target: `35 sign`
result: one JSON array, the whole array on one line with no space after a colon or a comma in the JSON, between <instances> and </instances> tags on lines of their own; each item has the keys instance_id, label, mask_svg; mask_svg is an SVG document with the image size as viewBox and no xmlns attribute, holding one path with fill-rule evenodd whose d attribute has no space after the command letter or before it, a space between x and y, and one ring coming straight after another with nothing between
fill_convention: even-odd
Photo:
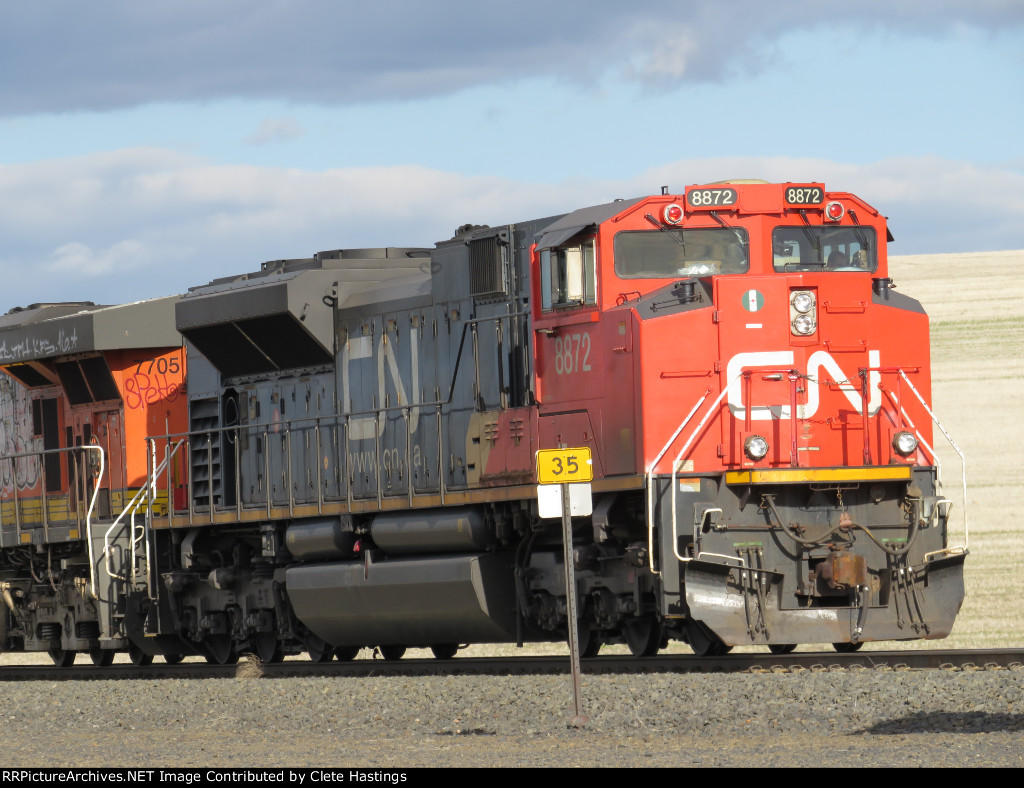
<instances>
[{"instance_id":1,"label":"35 sign","mask_svg":"<svg viewBox=\"0 0 1024 788\"><path fill-rule=\"evenodd\" d=\"M590 482L593 478L593 468L591 450L587 447L580 448L539 450L537 455L538 480L540 484L564 484Z\"/></svg>"}]
</instances>

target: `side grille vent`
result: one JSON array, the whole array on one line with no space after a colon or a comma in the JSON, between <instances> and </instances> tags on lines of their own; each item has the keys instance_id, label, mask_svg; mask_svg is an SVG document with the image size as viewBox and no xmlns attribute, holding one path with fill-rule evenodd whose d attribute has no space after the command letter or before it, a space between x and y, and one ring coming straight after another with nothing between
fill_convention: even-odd
<instances>
[{"instance_id":1,"label":"side grille vent","mask_svg":"<svg viewBox=\"0 0 1024 788\"><path fill-rule=\"evenodd\" d=\"M507 271L508 245L496 235L475 240L469 242L470 293L473 297L508 295Z\"/></svg>"},{"instance_id":2,"label":"side grille vent","mask_svg":"<svg viewBox=\"0 0 1024 788\"><path fill-rule=\"evenodd\" d=\"M197 509L208 510L211 500L215 506L223 502L223 490L221 468L221 434L217 430L219 424L217 400L196 400L191 403L190 419L192 433L201 433L193 437L191 444L191 475L193 491L193 502Z\"/></svg>"}]
</instances>

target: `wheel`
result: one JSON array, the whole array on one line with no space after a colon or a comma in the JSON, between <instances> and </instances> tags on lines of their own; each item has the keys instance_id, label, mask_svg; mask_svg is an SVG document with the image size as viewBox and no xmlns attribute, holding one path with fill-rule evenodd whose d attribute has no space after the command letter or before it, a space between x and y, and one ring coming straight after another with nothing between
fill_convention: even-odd
<instances>
[{"instance_id":1,"label":"wheel","mask_svg":"<svg viewBox=\"0 0 1024 788\"><path fill-rule=\"evenodd\" d=\"M318 663L323 663L330 662L334 656L334 648L316 636L310 636L306 643L307 652L311 661Z\"/></svg>"},{"instance_id":2,"label":"wheel","mask_svg":"<svg viewBox=\"0 0 1024 788\"><path fill-rule=\"evenodd\" d=\"M777 655L785 655L793 652L796 648L796 644L769 644L769 649L772 654Z\"/></svg>"},{"instance_id":3,"label":"wheel","mask_svg":"<svg viewBox=\"0 0 1024 788\"><path fill-rule=\"evenodd\" d=\"M661 645L662 635L660 623L652 618L645 618L624 625L622 631L631 654L636 657L644 657L656 655Z\"/></svg>"},{"instance_id":4,"label":"wheel","mask_svg":"<svg viewBox=\"0 0 1024 788\"><path fill-rule=\"evenodd\" d=\"M406 646L388 645L390 646L380 646L379 649L383 658L388 661L397 661L402 659L406 651Z\"/></svg>"},{"instance_id":5,"label":"wheel","mask_svg":"<svg viewBox=\"0 0 1024 788\"><path fill-rule=\"evenodd\" d=\"M253 641L253 650L260 661L264 663L277 663L283 661L283 652L279 641L274 633L263 633L256 636Z\"/></svg>"},{"instance_id":6,"label":"wheel","mask_svg":"<svg viewBox=\"0 0 1024 788\"><path fill-rule=\"evenodd\" d=\"M134 644L129 641L128 648L128 654L131 661L134 665L141 666L147 666L152 664L154 658L153 655L147 654Z\"/></svg>"},{"instance_id":7,"label":"wheel","mask_svg":"<svg viewBox=\"0 0 1024 788\"><path fill-rule=\"evenodd\" d=\"M837 642L839 643L832 643L835 650L840 653L852 653L860 650L863 644L862 642Z\"/></svg>"},{"instance_id":8,"label":"wheel","mask_svg":"<svg viewBox=\"0 0 1024 788\"><path fill-rule=\"evenodd\" d=\"M688 642L691 648L697 656L706 657L722 656L730 651L732 647L727 645L714 633L699 621L689 620L686 632Z\"/></svg>"},{"instance_id":9,"label":"wheel","mask_svg":"<svg viewBox=\"0 0 1024 788\"><path fill-rule=\"evenodd\" d=\"M234 645L229 635L211 635L204 641L207 651L205 656L208 663L212 664L221 665L233 664L237 662L238 656L234 648Z\"/></svg>"},{"instance_id":10,"label":"wheel","mask_svg":"<svg viewBox=\"0 0 1024 788\"><path fill-rule=\"evenodd\" d=\"M578 630L580 658L591 658L597 656L603 644L600 633L581 623Z\"/></svg>"},{"instance_id":11,"label":"wheel","mask_svg":"<svg viewBox=\"0 0 1024 788\"><path fill-rule=\"evenodd\" d=\"M458 644L438 644L430 647L434 657L440 660L445 660L452 659L456 654L459 648Z\"/></svg>"},{"instance_id":12,"label":"wheel","mask_svg":"<svg viewBox=\"0 0 1024 788\"><path fill-rule=\"evenodd\" d=\"M107 649L96 648L90 649L89 654L91 660L94 665L100 667L108 667L114 662L115 653L113 650Z\"/></svg>"},{"instance_id":13,"label":"wheel","mask_svg":"<svg viewBox=\"0 0 1024 788\"><path fill-rule=\"evenodd\" d=\"M354 660L361 648L357 646L344 646L335 648L334 654L337 659L342 662L346 662Z\"/></svg>"},{"instance_id":14,"label":"wheel","mask_svg":"<svg viewBox=\"0 0 1024 788\"><path fill-rule=\"evenodd\" d=\"M58 649L51 649L47 652L57 667L69 667L75 663L76 651L72 650Z\"/></svg>"},{"instance_id":15,"label":"wheel","mask_svg":"<svg viewBox=\"0 0 1024 788\"><path fill-rule=\"evenodd\" d=\"M182 662L184 658L183 654L171 653L173 654L164 654L163 659L166 664L172 665L176 665Z\"/></svg>"}]
</instances>

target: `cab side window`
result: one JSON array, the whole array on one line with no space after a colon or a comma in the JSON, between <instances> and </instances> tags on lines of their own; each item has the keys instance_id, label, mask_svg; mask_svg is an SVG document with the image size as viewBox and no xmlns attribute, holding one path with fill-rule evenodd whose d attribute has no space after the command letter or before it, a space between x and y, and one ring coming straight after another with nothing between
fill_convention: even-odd
<instances>
[{"instance_id":1,"label":"cab side window","mask_svg":"<svg viewBox=\"0 0 1024 788\"><path fill-rule=\"evenodd\" d=\"M596 303L596 246L594 238L590 238L574 246L571 241L568 245L542 250L540 254L542 290L542 305L544 310Z\"/></svg>"}]
</instances>

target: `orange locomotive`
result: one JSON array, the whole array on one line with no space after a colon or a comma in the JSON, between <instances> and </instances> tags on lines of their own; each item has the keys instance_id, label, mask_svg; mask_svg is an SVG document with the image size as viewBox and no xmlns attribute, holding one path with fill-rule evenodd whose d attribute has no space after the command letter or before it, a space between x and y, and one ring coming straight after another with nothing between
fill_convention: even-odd
<instances>
[{"instance_id":1,"label":"orange locomotive","mask_svg":"<svg viewBox=\"0 0 1024 788\"><path fill-rule=\"evenodd\" d=\"M0 416L4 427L0 440L0 473L2 477L0 520L0 594L3 600L0 631L0 647L31 651L48 651L57 665L70 665L78 651L88 652L95 664L110 664L117 651L129 648L121 622L124 595L144 563L143 521L148 510L166 508L167 502L146 494L151 461L145 435L187 424L184 351L173 321L174 297L116 307L103 307L88 303L37 304L10 312L0 319Z\"/></svg>"}]
</instances>

